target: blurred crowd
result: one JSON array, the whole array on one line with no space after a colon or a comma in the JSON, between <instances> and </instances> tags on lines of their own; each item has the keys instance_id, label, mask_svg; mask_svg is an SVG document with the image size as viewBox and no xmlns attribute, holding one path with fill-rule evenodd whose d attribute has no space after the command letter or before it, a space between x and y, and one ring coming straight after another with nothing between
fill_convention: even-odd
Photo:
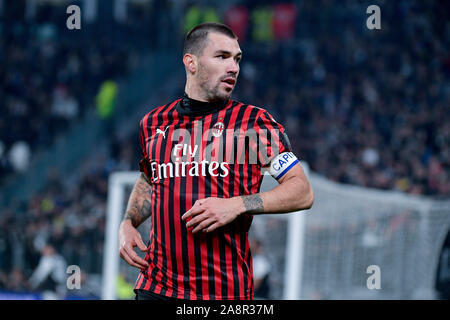
<instances>
[{"instance_id":1,"label":"blurred crowd","mask_svg":"<svg viewBox=\"0 0 450 320\"><path fill-rule=\"evenodd\" d=\"M47 244L51 245L57 253L61 255L67 265L76 265L80 267L88 281L90 275L100 275L102 270L105 228L105 218L108 176L112 171L135 170L139 154L137 137L133 135L122 139L116 138L111 141L106 152L101 152L81 165L80 169L77 173L70 176L54 171L49 174L46 185L42 191L36 194L26 203L14 202L0 214L0 290L15 291L34 291L42 289L38 286L34 287L30 281L32 274L39 262L42 252ZM99 298L101 289L98 285L96 289L88 293ZM81 295L80 289L72 294ZM97 278L93 280L98 282Z\"/></svg>"},{"instance_id":2,"label":"blurred crowd","mask_svg":"<svg viewBox=\"0 0 450 320\"><path fill-rule=\"evenodd\" d=\"M433 1L428 2L400 1L382 7L382 29L372 31L365 28L362 4L345 1L335 11L335 1L320 1L323 11L305 1L298 18L302 26L298 41L269 46L261 45L244 51L240 83L237 88L237 96L243 101L268 108L277 120L285 126L296 154L309 163L311 169L335 181L380 189L393 189L408 193L448 198L450 194L450 56L449 48L450 36L449 16L450 8L441 2ZM344 19L339 17L341 10L346 13Z\"/></svg>"},{"instance_id":3,"label":"blurred crowd","mask_svg":"<svg viewBox=\"0 0 450 320\"><path fill-rule=\"evenodd\" d=\"M0 118L0 185L15 173L26 173L35 154L44 151L95 107L95 99L105 82L125 77L138 58L142 48L135 42L136 38L126 36L127 26L120 27L120 31L111 36L102 24L92 25L88 32L72 33L58 24L65 26L65 8L44 5L33 20L24 20L22 10L12 11L12 15L4 15L0 21ZM131 162L127 157L139 152L120 147L111 139L111 153L100 155L98 159L87 159L85 164L80 164L80 169L69 178L66 173L49 170L44 188L24 202L13 200L0 213L0 291L24 292L45 290L48 282L32 281L34 273L44 255L46 245L50 245L67 265L77 265L81 267L83 281L91 284L98 282L98 278L87 280L90 275L97 275L101 273L103 246L107 177L112 170L131 169ZM96 289L84 293L99 297L99 284ZM121 161L118 154L126 156ZM75 294L83 294L79 289ZM141 39L148 33L143 33Z\"/></svg>"},{"instance_id":4,"label":"blurred crowd","mask_svg":"<svg viewBox=\"0 0 450 320\"><path fill-rule=\"evenodd\" d=\"M129 67L129 58L132 52L127 50L126 42L122 45L104 33L96 37L87 36L82 34L77 35L53 23L26 23L18 21L1 24L0 48L0 100L0 184L9 173L26 171L35 153L50 146L59 135L63 134L75 123L82 118L89 108L102 82L125 75ZM38 14L36 21L41 20Z\"/></svg>"},{"instance_id":5,"label":"blurred crowd","mask_svg":"<svg viewBox=\"0 0 450 320\"><path fill-rule=\"evenodd\" d=\"M234 99L266 108L285 126L296 155L309 163L311 169L335 181L369 187L400 190L407 193L446 197L450 196L450 56L448 44L450 40L449 11L440 8L437 1L417 2L413 1L383 2L381 31L365 29L365 6L351 1L334 2L322 0L318 11L315 1L305 1L300 5L297 18L296 41L240 44L244 52L240 77ZM70 41L48 24L16 24L2 29L0 59L0 184L7 173L25 171L34 150L44 149L86 113L103 80L126 76L133 44L114 41L108 36ZM64 173L50 171L45 187L26 202L13 202L0 213L0 290L13 291L37 290L29 280L40 260L45 245L50 243L68 265L78 265L87 276L101 273L102 264L108 175L113 171L136 170L140 154L137 133L132 131L123 138L114 137L105 143L107 149L82 163L74 176L66 177ZM100 292L89 292L98 296Z\"/></svg>"}]
</instances>

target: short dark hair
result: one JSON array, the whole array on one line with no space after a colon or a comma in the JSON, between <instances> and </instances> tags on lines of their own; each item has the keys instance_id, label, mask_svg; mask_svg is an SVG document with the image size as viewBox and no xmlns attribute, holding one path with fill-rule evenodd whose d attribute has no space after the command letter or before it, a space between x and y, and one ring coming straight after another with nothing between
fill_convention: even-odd
<instances>
[{"instance_id":1,"label":"short dark hair","mask_svg":"<svg viewBox=\"0 0 450 320\"><path fill-rule=\"evenodd\" d=\"M237 39L237 37L231 29L227 26L223 24L219 23L211 22L207 22L198 25L189 31L185 39L183 51L183 57L186 53L190 53L199 56L201 54L207 43L206 42L209 32L216 32L227 36L233 39Z\"/></svg>"}]
</instances>

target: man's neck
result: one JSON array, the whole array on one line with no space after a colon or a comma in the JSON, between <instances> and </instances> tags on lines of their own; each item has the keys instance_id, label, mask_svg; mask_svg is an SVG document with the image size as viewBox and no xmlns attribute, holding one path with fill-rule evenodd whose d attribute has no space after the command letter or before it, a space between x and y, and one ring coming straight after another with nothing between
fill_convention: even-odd
<instances>
[{"instance_id":1,"label":"man's neck","mask_svg":"<svg viewBox=\"0 0 450 320\"><path fill-rule=\"evenodd\" d=\"M206 102L210 102L205 96L201 89L197 86L196 86L189 82L191 81L187 81L185 87L185 92L189 98L199 101Z\"/></svg>"}]
</instances>

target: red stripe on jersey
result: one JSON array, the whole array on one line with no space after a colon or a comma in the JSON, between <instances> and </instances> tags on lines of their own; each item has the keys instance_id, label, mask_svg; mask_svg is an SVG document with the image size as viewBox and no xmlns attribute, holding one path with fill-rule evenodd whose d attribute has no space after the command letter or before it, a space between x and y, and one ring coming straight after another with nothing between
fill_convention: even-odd
<instances>
[{"instance_id":1,"label":"red stripe on jersey","mask_svg":"<svg viewBox=\"0 0 450 320\"><path fill-rule=\"evenodd\" d=\"M215 292L209 292L209 285L208 262L208 253L206 236L200 232L196 236L200 238L201 248L200 247L201 257L202 289L203 297L208 301L210 294L215 295ZM202 129L203 131L199 133L202 135L202 140L199 149L200 154L204 155L204 151L206 150L206 146L207 142L205 132L206 134L211 126L211 122L212 114L205 117L204 123ZM202 199L206 197L205 192L205 179L202 184L202 179L198 179L198 199ZM196 133L191 141L195 144L195 138L198 133Z\"/></svg>"},{"instance_id":2,"label":"red stripe on jersey","mask_svg":"<svg viewBox=\"0 0 450 320\"><path fill-rule=\"evenodd\" d=\"M146 114L140 123L140 130L141 148L143 156L143 160L148 159L148 155L146 146L148 139L148 131L146 130L147 126L147 124L150 113ZM140 272L138 279L137 279L135 287L139 288L144 280L144 277L142 272ZM148 168L144 163L143 167L144 171L144 174L148 177L149 177ZM148 255L150 250L148 248L146 254L145 259L147 260Z\"/></svg>"},{"instance_id":3,"label":"red stripe on jersey","mask_svg":"<svg viewBox=\"0 0 450 320\"><path fill-rule=\"evenodd\" d=\"M172 296L174 291L174 285L178 291L179 284L178 279L178 274L174 275L173 270L173 263L177 263L177 273L179 273L177 259L173 262L172 255L172 251L175 251L177 256L180 249L177 244L178 242L172 243L172 234L169 221L179 226L179 223L175 223L180 216L179 210L174 209L174 212L169 212L169 201L171 206L173 203L173 193L170 188L171 179L164 179L164 208L167 208L164 211L164 233L165 237L167 269L166 274L168 280L166 285L167 289L166 296ZM164 162L169 163L171 159L172 142L170 140L171 134L174 130L174 126L178 124L179 120L174 118L174 120L167 129L166 136L162 138L165 140L166 145L164 153ZM167 112L166 114L167 124L170 120ZM176 101L168 111L171 111L177 101ZM162 130L166 131L166 125L164 125ZM173 282L176 275L175 284ZM175 292L176 296L178 296L178 292Z\"/></svg>"},{"instance_id":4,"label":"red stripe on jersey","mask_svg":"<svg viewBox=\"0 0 450 320\"><path fill-rule=\"evenodd\" d=\"M233 160L235 161L235 177L233 182L234 186L234 195L240 194L239 186L240 184L240 174L239 169L240 165L239 162L241 158L239 154L239 149L241 149L243 145L240 145L240 136L237 142L237 154ZM238 293L240 298L244 294L245 290L244 289L244 278L243 269L240 264L239 254L238 254L236 263L238 264L237 269L238 276L239 282L239 289ZM237 248L238 253L241 247L240 234L240 230L236 230L238 231L234 234L235 246L236 250ZM233 146L235 143L233 140Z\"/></svg>"},{"instance_id":5,"label":"red stripe on jersey","mask_svg":"<svg viewBox=\"0 0 450 320\"><path fill-rule=\"evenodd\" d=\"M231 236L228 232L224 236L225 238L227 251L226 252L227 278L234 281L229 281L228 286L228 296L233 298L235 289L233 285L237 282L239 283L238 275L234 272L233 267L233 261L232 254L231 250L233 250ZM224 161L230 163L231 161L231 149L233 145L234 128L239 111L243 103L239 103L235 108L231 114L230 119L226 127L231 129L225 131L225 136L223 141L225 141L224 152ZM229 192L230 182L228 174L223 180L223 186L224 198L230 198L231 196ZM233 227L229 232L236 232Z\"/></svg>"},{"instance_id":6,"label":"red stripe on jersey","mask_svg":"<svg viewBox=\"0 0 450 320\"><path fill-rule=\"evenodd\" d=\"M246 277L247 281L247 287L245 291L245 299L249 299L252 291L252 286L253 280L252 269L250 265L251 260L250 257L250 249L248 239L249 238L245 237L245 245L243 261L242 260L243 266L243 270L247 271ZM249 188L249 184L248 182L249 176L258 175L258 172L253 171L258 168L256 164L246 164L247 170L249 170L251 174L244 174L244 185L246 194L251 194L251 190ZM251 123L251 128L247 118L245 114L244 117L247 121L246 125L241 126L247 129L254 129L253 127L254 123ZM246 110L250 117L250 112L253 111L253 107Z\"/></svg>"},{"instance_id":7,"label":"red stripe on jersey","mask_svg":"<svg viewBox=\"0 0 450 320\"><path fill-rule=\"evenodd\" d=\"M215 295L216 299L223 299L222 295L222 291L221 270L221 260L219 244L219 237L214 235L213 240L213 245L214 255L213 253L214 260L216 285L215 286ZM212 144L213 145L212 150L214 150L214 155L211 159L211 161L215 161L219 160L219 142L221 141L213 136L212 139L213 139ZM211 191L211 197L218 197L218 190L217 179L211 179L210 185ZM225 111L226 110L222 110L219 114L218 118L223 119ZM213 232L223 232L220 229ZM208 131L213 127L210 124ZM211 117L208 118L211 119Z\"/></svg>"},{"instance_id":8,"label":"red stripe on jersey","mask_svg":"<svg viewBox=\"0 0 450 320\"><path fill-rule=\"evenodd\" d=\"M150 271L152 275L160 284L164 276L161 271L163 262L159 258L164 258L164 256L160 253L163 248L162 246L161 235L162 232L160 219L156 213L161 211L161 201L158 201L157 195L161 193L161 184L152 183L153 188L152 199L156 205L156 212L152 215L153 229L157 231L153 233L150 260L148 271ZM168 120L165 112L173 108L177 100L171 104L172 105L160 107L152 115L152 119L151 128L155 128L153 133L153 134L157 135L156 129L162 129L156 126L158 123L158 116L162 115L163 126L166 126ZM148 151L149 158L155 150L155 157L156 159L160 158L161 146L163 135L158 133L156 144L156 148L154 142L151 146L149 142L149 153ZM153 284L154 287L153 281L148 281L145 285L144 289L149 290ZM154 293L161 294L161 287L155 289Z\"/></svg>"},{"instance_id":9,"label":"red stripe on jersey","mask_svg":"<svg viewBox=\"0 0 450 320\"><path fill-rule=\"evenodd\" d=\"M161 233L161 225L159 216L155 215L154 217L155 225L155 231L153 241L153 246L152 251L154 254L152 261L155 267L151 270L151 277L152 281L149 281L146 285L145 290L148 290L155 285L153 281L153 276L157 282L161 282L162 276L159 270L161 269L159 258L160 256L159 251L162 250L161 245L160 239ZM159 158L160 146L160 139L157 139L155 151L155 159ZM157 184L153 184L153 187L155 198L157 198L157 196L160 192L160 188ZM157 200L156 203L156 212L160 212L161 208L161 201ZM157 123L158 112L153 115L152 126ZM160 294L160 290L156 287L154 293ZM153 145L150 147L152 152L153 154Z\"/></svg>"},{"instance_id":10,"label":"red stripe on jersey","mask_svg":"<svg viewBox=\"0 0 450 320\"><path fill-rule=\"evenodd\" d=\"M159 253L158 255L159 242L158 238L160 235L160 225L159 218L156 214L152 214L152 235L153 237L150 250L150 256L148 272L150 272L151 275L148 280L145 285L144 290L149 290L150 288L155 286L153 280L152 281L153 276L158 278L158 270L157 272ZM153 190L152 195L152 201L155 200L155 213L160 211L160 201L157 200L157 196L159 193L159 189L156 184L152 184ZM151 125L150 130L158 123L158 117L160 112L162 111L163 107L159 107L157 111L153 113ZM149 157L152 156L154 150L153 145L149 140L148 144L149 152L148 151ZM156 128L155 131L150 136L156 135ZM156 148L156 152L158 152L158 148ZM148 126L146 128L148 131Z\"/></svg>"},{"instance_id":11,"label":"red stripe on jersey","mask_svg":"<svg viewBox=\"0 0 450 320\"><path fill-rule=\"evenodd\" d=\"M135 287L140 287L142 283L143 279L143 277L142 272L140 272L137 279L135 283Z\"/></svg>"},{"instance_id":12,"label":"red stripe on jersey","mask_svg":"<svg viewBox=\"0 0 450 320\"><path fill-rule=\"evenodd\" d=\"M245 279L249 275L244 274L246 259L245 261L246 254L244 250L243 256L240 260L241 268L238 264L239 287L240 296L246 296ZM244 113L244 115L241 121L241 127L242 131L247 131L248 127L249 117L251 113L252 109L251 108L247 108ZM245 151L245 140L239 138L238 147L238 157L237 161L241 161L242 157L240 153ZM237 176L235 180L235 195L240 194L239 186L241 177L240 178L239 170L237 170ZM242 230L238 230L241 232L235 234L236 247L240 249L242 247L241 238L241 234ZM249 194L245 184L243 185L245 194ZM245 165L243 165L243 170L244 178L245 180ZM245 245L245 251L247 248L246 243ZM238 164L239 168L241 165L239 162Z\"/></svg>"},{"instance_id":13,"label":"red stripe on jersey","mask_svg":"<svg viewBox=\"0 0 450 320\"><path fill-rule=\"evenodd\" d=\"M190 299L196 299L197 292L196 287L196 268L201 268L201 266L196 266L195 259L195 251L194 240L190 230L188 230L187 233L188 248L189 256L189 275L190 295ZM194 201L193 200L193 177L186 173L186 211L190 209L193 205ZM183 143L188 143L192 146L191 142L193 138L192 137L196 138L195 137L197 133L197 126L195 122L192 127L191 136L191 141L186 141L184 138ZM188 168L185 169L188 171Z\"/></svg>"},{"instance_id":14,"label":"red stripe on jersey","mask_svg":"<svg viewBox=\"0 0 450 320\"><path fill-rule=\"evenodd\" d=\"M249 279L251 280L250 283L249 295L248 295L247 299L253 299L254 297L254 281L253 276ZM249 259L249 266L250 270L253 270L253 260L251 259Z\"/></svg>"},{"instance_id":15,"label":"red stripe on jersey","mask_svg":"<svg viewBox=\"0 0 450 320\"><path fill-rule=\"evenodd\" d=\"M250 165L251 169L251 175L250 173L251 181L249 193L254 194L259 192L259 188L262 182L263 176L262 174L261 176L261 170L257 164L252 164L254 165ZM252 146L251 144L250 148L253 148L253 152L255 153L258 158L259 156L258 151L258 146L257 144L263 145L267 145L268 140L267 139L263 133L261 136L261 128L258 126L256 121L255 121L253 130L254 129L256 131L257 135L257 141L251 141L250 143L255 145Z\"/></svg>"},{"instance_id":16,"label":"red stripe on jersey","mask_svg":"<svg viewBox=\"0 0 450 320\"><path fill-rule=\"evenodd\" d=\"M141 279L137 287L139 290L143 286L145 290L149 290L151 283L148 278L148 272L153 262L154 254L155 249L154 248L155 243L154 238L154 231L153 227L151 228L149 241L150 245L147 251L145 258L145 260L149 262L149 268L143 272L141 270ZM157 121L155 117L161 110L165 106L161 106L153 110L146 115L142 124L142 131L144 132L145 140L145 144L143 148L146 152L147 160L148 162L151 152L150 140L151 134L149 131L148 120L151 115L151 124L155 124ZM156 192L153 185L152 188L152 210L156 211L157 202L156 199ZM155 217L156 216L152 215L152 226L155 225ZM151 179L151 175L147 176ZM144 167L147 168L147 166Z\"/></svg>"},{"instance_id":17,"label":"red stripe on jersey","mask_svg":"<svg viewBox=\"0 0 450 320\"><path fill-rule=\"evenodd\" d=\"M172 280L173 276L172 270L171 247L172 246L170 236L170 219L171 219L169 210L165 209L167 210L163 210L164 214L164 240L161 235L161 243L165 243L165 251L166 271L164 272L163 264L160 272L165 274L167 280L166 285L167 291L165 295L171 296L173 291L173 284ZM161 149L163 150L164 163L168 163L170 159L170 148L171 144L166 142L169 136L170 128L166 131L166 126L169 122L168 114L166 113L164 114L165 118L163 124L162 130L166 132L166 137L160 133L160 141L165 140L166 147ZM169 188L170 179L164 179L161 188L164 187L163 200L164 208L168 208L169 202L169 198L170 186Z\"/></svg>"},{"instance_id":18,"label":"red stripe on jersey","mask_svg":"<svg viewBox=\"0 0 450 320\"><path fill-rule=\"evenodd\" d=\"M185 290L183 282L184 280L183 274L184 276L183 261L178 257L182 257L182 251L181 244L184 239L181 238L181 227L180 223L175 223L175 236L176 242L175 246L177 261L177 273L178 271L177 280L177 286L178 290L176 298L183 299ZM181 221L180 203L179 200L174 202L174 222ZM175 196L179 195L181 188L180 179L175 179L174 184L174 192ZM178 119L178 122L180 122L180 118L177 110L175 110L173 115L174 119Z\"/></svg>"},{"instance_id":19,"label":"red stripe on jersey","mask_svg":"<svg viewBox=\"0 0 450 320\"><path fill-rule=\"evenodd\" d=\"M248 300L253 291L253 277L251 264L252 260L250 254L250 248L248 239L246 237L245 246L245 255L244 260L247 265L247 273L248 271L247 278L248 282L247 283L247 291L245 296Z\"/></svg>"},{"instance_id":20,"label":"red stripe on jersey","mask_svg":"<svg viewBox=\"0 0 450 320\"><path fill-rule=\"evenodd\" d=\"M171 297L173 284L172 281L172 262L170 258L170 247L169 210L163 210L164 222L164 226L161 226L161 222L158 218L158 229L159 231L157 239L159 241L160 247L165 249L161 255L163 261L158 260L158 267L159 271L157 275L156 280L164 286L167 290L166 295ZM164 208L167 208L168 202L168 194L169 186L168 188L169 179L165 179L157 184L159 193L164 197ZM168 112L170 112L178 101L174 101L164 113L162 113L163 117L162 125L159 129L166 132L166 127L169 123ZM161 145L164 139L166 139L163 134L158 134L156 153L156 159L160 159L162 157L161 153L162 149ZM163 153L165 161L167 162L167 148ZM162 287L159 291L155 291L155 293L161 294ZM164 187L164 193L160 190ZM167 265L164 269L164 261ZM164 240L162 234L164 231ZM161 280L165 279L165 281Z\"/></svg>"},{"instance_id":21,"label":"red stripe on jersey","mask_svg":"<svg viewBox=\"0 0 450 320\"><path fill-rule=\"evenodd\" d=\"M275 122L267 116L267 112L261 109L258 113L258 117L263 121L256 121L255 126L260 134L260 138L263 139L264 143L267 147L266 151L265 151L269 159L273 159L272 158L277 155L272 153L274 149L278 151L278 154L287 150L281 141L280 136L284 132L284 128L282 126ZM273 142L276 145L272 145ZM270 136L270 141L268 140ZM258 124L261 123L261 125ZM260 157L260 155L257 156Z\"/></svg>"}]
</instances>

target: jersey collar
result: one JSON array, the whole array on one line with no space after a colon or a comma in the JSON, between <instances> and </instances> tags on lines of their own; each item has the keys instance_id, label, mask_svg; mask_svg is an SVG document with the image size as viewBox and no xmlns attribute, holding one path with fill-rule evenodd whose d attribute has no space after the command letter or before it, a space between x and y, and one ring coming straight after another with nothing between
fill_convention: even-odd
<instances>
[{"instance_id":1,"label":"jersey collar","mask_svg":"<svg viewBox=\"0 0 450 320\"><path fill-rule=\"evenodd\" d=\"M180 114L190 116L200 116L210 114L225 108L230 100L219 101L215 102L205 102L197 100L190 98L185 92L183 97L177 105L177 109Z\"/></svg>"}]
</instances>

